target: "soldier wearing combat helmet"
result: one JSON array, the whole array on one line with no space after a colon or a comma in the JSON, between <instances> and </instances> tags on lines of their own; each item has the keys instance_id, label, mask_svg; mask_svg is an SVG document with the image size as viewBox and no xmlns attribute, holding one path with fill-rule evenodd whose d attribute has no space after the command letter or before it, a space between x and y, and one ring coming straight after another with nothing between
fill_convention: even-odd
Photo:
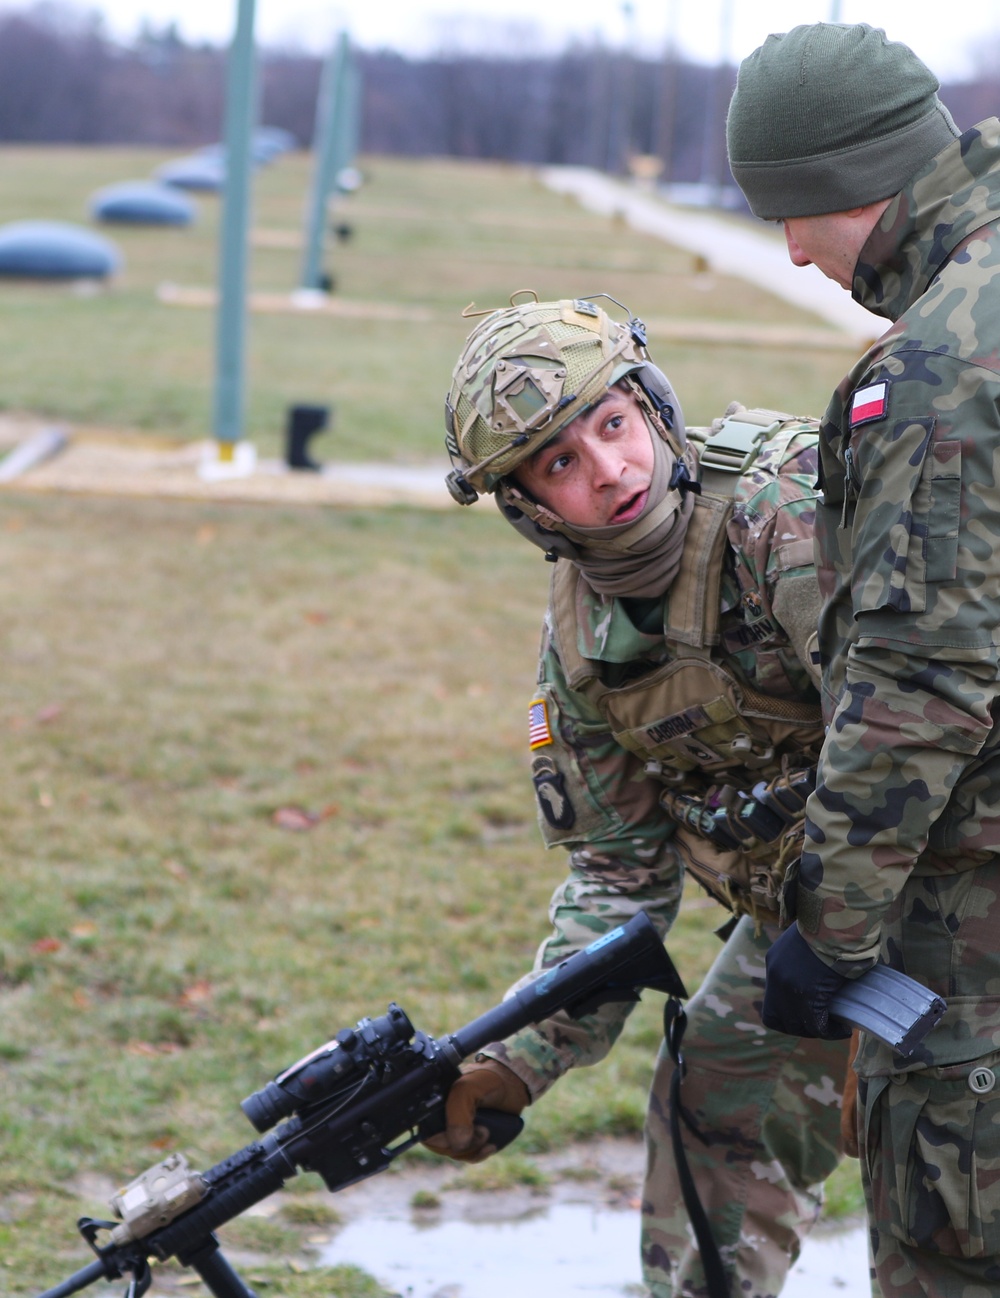
<instances>
[{"instance_id":1,"label":"soldier wearing combat helmet","mask_svg":"<svg viewBox=\"0 0 1000 1298\"><path fill-rule=\"evenodd\" d=\"M506 521L554 562L536 694L529 706L531 770L543 838L568 852L568 876L553 898L554 931L538 951L536 974L643 909L665 934L677 913L685 868L739 916L700 993L689 1003L681 1102L692 1133L678 1150L670 1145L668 1093L674 1066L664 1051L657 1065L647 1121L649 1164L643 1199L642 1268L653 1298L738 1292L751 1298L775 1294L820 1208L822 1183L841 1157L839 1100L847 1053L844 1042L797 1041L761 1029L758 1012L764 956L778 932L788 894L782 860L792 858L821 731L812 653L819 599L812 559L816 426L779 412L732 408L709 429L686 429L677 395L647 355L645 330L637 318L616 319L594 299L512 301L512 307L486 313L472 332L456 365L445 409L451 492L463 504L492 493ZM629 1007L612 1004L579 1021L559 1016L487 1048L465 1070L448 1097L448 1131L430 1142L440 1153L475 1161L494 1152L474 1115L480 1105L517 1112L538 1099L566 1070L602 1059L622 1029ZM677 1160L687 1162L711 1229L693 1238Z\"/></svg>"}]
</instances>

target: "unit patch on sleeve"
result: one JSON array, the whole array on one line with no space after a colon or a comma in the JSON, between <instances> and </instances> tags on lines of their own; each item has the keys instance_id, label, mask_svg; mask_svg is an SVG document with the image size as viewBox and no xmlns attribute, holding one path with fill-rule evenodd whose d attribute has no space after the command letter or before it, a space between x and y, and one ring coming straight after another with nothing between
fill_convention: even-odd
<instances>
[{"instance_id":1,"label":"unit patch on sleeve","mask_svg":"<svg viewBox=\"0 0 1000 1298\"><path fill-rule=\"evenodd\" d=\"M566 790L564 777L550 758L537 756L532 763L532 777L540 810L543 816L553 828L565 830L574 826L576 814Z\"/></svg>"},{"instance_id":2,"label":"unit patch on sleeve","mask_svg":"<svg viewBox=\"0 0 1000 1298\"><path fill-rule=\"evenodd\" d=\"M889 383L883 380L866 386L855 391L851 400L850 417L850 427L854 428L862 424L879 420L886 416L888 405Z\"/></svg>"},{"instance_id":3,"label":"unit patch on sleeve","mask_svg":"<svg viewBox=\"0 0 1000 1298\"><path fill-rule=\"evenodd\" d=\"M532 751L553 742L548 716L547 704L544 697L537 697L529 704L529 746Z\"/></svg>"}]
</instances>

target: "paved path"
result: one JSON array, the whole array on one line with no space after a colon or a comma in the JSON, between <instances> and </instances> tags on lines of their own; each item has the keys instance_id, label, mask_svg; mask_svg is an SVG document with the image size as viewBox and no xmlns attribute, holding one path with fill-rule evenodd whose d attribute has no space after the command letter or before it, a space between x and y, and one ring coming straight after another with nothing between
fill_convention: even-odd
<instances>
[{"instance_id":1,"label":"paved path","mask_svg":"<svg viewBox=\"0 0 1000 1298\"><path fill-rule=\"evenodd\" d=\"M573 194L588 210L609 215L620 213L633 228L704 256L717 271L746 279L796 306L812 312L850 337L861 349L882 332L885 325L859 305L839 286L824 277L815 267L797 268L789 262L783 240L778 239L762 224L749 219L743 224L733 217L724 218L707 211L673 207L650 192L587 168L552 167L541 170L543 182L556 192Z\"/></svg>"}]
</instances>

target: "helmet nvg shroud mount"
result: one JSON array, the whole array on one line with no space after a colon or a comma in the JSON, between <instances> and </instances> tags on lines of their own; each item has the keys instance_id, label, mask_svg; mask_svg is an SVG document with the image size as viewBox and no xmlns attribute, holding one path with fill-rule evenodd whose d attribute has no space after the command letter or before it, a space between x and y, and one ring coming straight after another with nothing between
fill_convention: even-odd
<instances>
[{"instance_id":1,"label":"helmet nvg shroud mount","mask_svg":"<svg viewBox=\"0 0 1000 1298\"><path fill-rule=\"evenodd\" d=\"M523 293L514 293L509 307L488 312L470 335L454 369L445 408L446 444L454 468L446 477L450 493L459 504L473 504L481 493L492 493L502 479L593 404L613 385L630 374L643 390L664 426L678 438L677 452L683 448L683 424L675 396L666 378L646 359L646 326L629 312L625 324L614 320L589 298L551 302L515 301Z\"/></svg>"}]
</instances>

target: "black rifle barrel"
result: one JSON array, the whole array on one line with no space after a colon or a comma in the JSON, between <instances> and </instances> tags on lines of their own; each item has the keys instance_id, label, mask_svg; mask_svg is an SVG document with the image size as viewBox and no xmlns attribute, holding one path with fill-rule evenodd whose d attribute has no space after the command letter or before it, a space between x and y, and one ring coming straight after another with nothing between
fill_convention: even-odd
<instances>
[{"instance_id":1,"label":"black rifle barrel","mask_svg":"<svg viewBox=\"0 0 1000 1298\"><path fill-rule=\"evenodd\" d=\"M548 970L500 1004L446 1038L464 1059L490 1042L503 1039L531 1023L538 1023L563 1008L576 1017L593 1002L637 999L636 988L647 987L686 999L687 992L651 920L641 911L628 922L599 938L595 942Z\"/></svg>"},{"instance_id":2,"label":"black rifle barrel","mask_svg":"<svg viewBox=\"0 0 1000 1298\"><path fill-rule=\"evenodd\" d=\"M106 1276L104 1264L99 1259L73 1274L60 1284L44 1292L37 1298L66 1298L70 1295Z\"/></svg>"}]
</instances>

